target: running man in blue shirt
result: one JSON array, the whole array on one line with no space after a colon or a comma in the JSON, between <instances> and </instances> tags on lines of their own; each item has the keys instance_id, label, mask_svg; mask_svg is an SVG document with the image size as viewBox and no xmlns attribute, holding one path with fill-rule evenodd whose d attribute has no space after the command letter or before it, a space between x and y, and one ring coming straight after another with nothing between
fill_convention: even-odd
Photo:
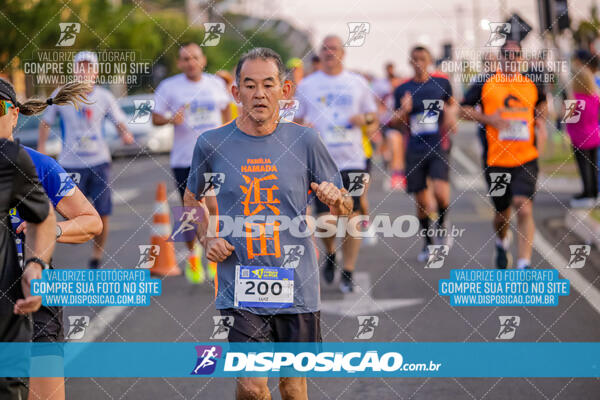
<instances>
[{"instance_id":1,"label":"running man in blue shirt","mask_svg":"<svg viewBox=\"0 0 600 400\"><path fill-rule=\"evenodd\" d=\"M230 217L243 216L244 228L241 235L224 233L230 225L219 229L219 237L203 223L198 232L209 260L217 262L216 306L224 316L234 316L234 321L229 333L229 342L321 342L319 276L315 251L311 235L294 235L292 229L277 229L277 217L283 219L306 216L306 208L314 193L334 215L349 215L353 207L352 199L342 187L341 176L336 165L316 131L293 123L279 123L279 100L287 98L291 89L289 82L284 82L284 66L279 55L270 49L256 48L241 57L236 69L236 82L232 93L241 106L240 117L223 127L208 131L199 137L196 144L184 200L185 206L200 206L206 222L209 216ZM237 398L269 398L267 378L261 377L238 378ZM306 377L281 378L279 386L283 399L306 398ZM210 186L213 175L221 177L218 189ZM295 257L285 257L293 252Z\"/></svg>"},{"instance_id":2,"label":"running man in blue shirt","mask_svg":"<svg viewBox=\"0 0 600 400\"><path fill-rule=\"evenodd\" d=\"M405 157L407 192L415 195L417 213L425 240L424 246L418 257L419 262L424 262L429 258L428 246L433 243L432 239L437 239L439 244L452 245L445 222L446 214L450 201L449 168L449 146L444 146L444 135L456 129L457 111L456 103L452 95L452 88L448 79L430 75L429 70L432 60L431 53L424 47L418 46L413 48L410 54L410 63L414 71L414 77L396 88L394 93L396 112L394 119L401 128L409 132L409 137ZM433 205L429 204L428 179L431 183L431 190L436 201L438 214L436 230L439 234L436 238L429 235L430 215L434 212Z\"/></svg>"}]
</instances>

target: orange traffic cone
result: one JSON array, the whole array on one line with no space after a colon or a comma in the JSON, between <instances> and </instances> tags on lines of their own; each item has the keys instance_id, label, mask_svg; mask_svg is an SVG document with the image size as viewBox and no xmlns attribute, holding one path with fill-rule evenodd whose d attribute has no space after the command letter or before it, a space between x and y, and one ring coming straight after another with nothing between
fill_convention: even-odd
<instances>
[{"instance_id":1,"label":"orange traffic cone","mask_svg":"<svg viewBox=\"0 0 600 400\"><path fill-rule=\"evenodd\" d=\"M155 209L153 217L153 224L151 236L151 244L160 246L160 251L153 266L150 271L152 275L169 276L173 276L183 274L178 266L176 260L173 242L168 241L171 234L170 214L167 199L166 182L160 182L157 187Z\"/></svg>"}]
</instances>

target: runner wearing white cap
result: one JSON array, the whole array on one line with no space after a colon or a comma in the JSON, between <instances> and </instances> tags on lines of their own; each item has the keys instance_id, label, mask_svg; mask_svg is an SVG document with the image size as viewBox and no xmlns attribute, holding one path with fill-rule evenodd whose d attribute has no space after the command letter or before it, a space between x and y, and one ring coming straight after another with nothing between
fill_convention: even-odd
<instances>
[{"instance_id":1,"label":"runner wearing white cap","mask_svg":"<svg viewBox=\"0 0 600 400\"><path fill-rule=\"evenodd\" d=\"M91 92L86 96L91 104L84 104L76 108L71 105L60 107L52 105L44 113L39 129L38 151L44 153L51 126L58 116L61 121L61 129L63 145L58 160L67 172L80 174L79 188L89 198L101 217L103 225L103 232L94 238L93 252L89 264L92 269L99 267L108 235L109 216L112 210L111 193L109 182L111 159L109 148L103 134L103 124L106 117L114 123L125 144L133 143L134 139L127 127L127 119L112 93L106 89L94 85ZM74 58L74 74L76 80L95 83L98 76L98 57L94 52L83 51L76 54Z\"/></svg>"}]
</instances>

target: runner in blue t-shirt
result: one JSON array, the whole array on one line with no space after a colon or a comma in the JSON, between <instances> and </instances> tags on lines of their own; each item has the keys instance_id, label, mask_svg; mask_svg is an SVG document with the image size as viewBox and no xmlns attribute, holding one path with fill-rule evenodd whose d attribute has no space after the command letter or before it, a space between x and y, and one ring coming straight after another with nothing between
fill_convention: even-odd
<instances>
[{"instance_id":1,"label":"runner in blue t-shirt","mask_svg":"<svg viewBox=\"0 0 600 400\"><path fill-rule=\"evenodd\" d=\"M406 166L407 192L415 194L417 212L425 242L423 249L418 256L418 261L423 262L429 258L428 245L432 244L432 237L429 233L430 216L433 212L433 206L429 200L431 196L428 191L428 177L432 185L432 193L437 203L438 216L436 230L439 244L451 245L451 237L447 235L447 229L445 223L446 212L450 201L449 170L449 146L445 138L448 133L455 130L457 121L457 112L456 103L452 96L452 88L447 78L431 75L428 71L432 60L430 52L424 47L418 46L413 48L410 54L410 63L414 71L414 77L396 88L394 93L396 113L394 122L410 134L405 154Z\"/></svg>"},{"instance_id":2,"label":"runner in blue t-shirt","mask_svg":"<svg viewBox=\"0 0 600 400\"><path fill-rule=\"evenodd\" d=\"M315 130L292 123L280 122L278 101L288 97L291 89L289 82L284 83L284 67L279 55L272 50L257 48L242 56L236 70L237 86L232 90L237 102L242 104L240 117L225 126L204 133L197 139L184 200L185 206L200 206L203 218L218 215L223 222L217 238L213 224L207 236L207 224L202 224L199 234L209 260L218 262L216 280L216 306L223 316L234 316L233 325L229 331L229 342L321 342L319 276L314 245L310 234L297 234L306 231L306 227L295 230L277 222L306 217L306 208L314 193L333 215L349 215L352 210L352 199L342 187L342 180L336 164ZM268 398L267 378L238 378L237 395L244 398ZM298 398L306 398L306 377L282 378L280 385L282 393L298 393ZM243 223L238 235L226 218L239 217Z\"/></svg>"},{"instance_id":3,"label":"runner in blue t-shirt","mask_svg":"<svg viewBox=\"0 0 600 400\"><path fill-rule=\"evenodd\" d=\"M56 228L57 242L70 243L81 243L89 240L102 231L102 223L98 213L79 189L69 174L52 158L23 145L32 160L41 184L53 206L67 220L57 223ZM64 342L64 334L62 320L62 307L46 306L42 305L38 311L32 314L33 324L33 334L32 341L37 342ZM31 392L43 398L64 391L64 377L31 377L29 384ZM26 223L20 217L16 209L10 209L11 223L15 232L18 257L22 263L23 257L23 250L26 228Z\"/></svg>"}]
</instances>

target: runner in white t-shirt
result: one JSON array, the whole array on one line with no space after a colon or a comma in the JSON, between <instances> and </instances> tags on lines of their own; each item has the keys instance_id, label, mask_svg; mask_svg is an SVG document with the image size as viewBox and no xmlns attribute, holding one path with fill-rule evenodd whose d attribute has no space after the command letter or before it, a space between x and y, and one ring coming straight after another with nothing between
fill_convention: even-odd
<instances>
[{"instance_id":1,"label":"runner in white t-shirt","mask_svg":"<svg viewBox=\"0 0 600 400\"><path fill-rule=\"evenodd\" d=\"M368 82L360 75L344 70L342 61L344 54L343 40L336 36L327 36L323 41L320 51L320 57L322 61L322 70L308 76L299 84L296 94L299 104L299 109L296 115L298 121L312 126L320 133L331 155L341 172L345 187L352 194L359 194L361 190L356 191L350 190L357 178L366 178L367 170L367 163L363 147L361 127L377 124L377 108L373 94L370 90ZM342 245L344 263L340 288L344 292L353 291L352 275L360 246L361 239L347 234ZM324 278L329 284L333 281L335 273L335 237L324 238L327 254L324 270ZM327 207L316 201L316 213L323 214L328 212ZM353 216L358 214L360 203L357 198L354 202ZM363 186L362 196L367 196Z\"/></svg>"},{"instance_id":2,"label":"runner in white t-shirt","mask_svg":"<svg viewBox=\"0 0 600 400\"><path fill-rule=\"evenodd\" d=\"M222 79L214 75L202 72L206 65L206 58L200 46L195 43L186 43L179 49L178 66L182 73L168 78L161 82L155 92L155 104L153 114L153 123L158 126L170 123L174 125L174 140L170 158L170 163L177 186L182 199L186 187L195 144L199 136L204 132L219 126L230 120L229 110L230 96ZM202 282L204 277L200 251L199 247L194 248L194 242L187 242L188 247L191 251L186 272L193 274L187 276L193 281ZM212 276L215 271L209 270Z\"/></svg>"},{"instance_id":3,"label":"runner in white t-shirt","mask_svg":"<svg viewBox=\"0 0 600 400\"><path fill-rule=\"evenodd\" d=\"M95 85L87 97L89 104L80 104L77 109L73 105L62 106L50 105L43 115L39 128L38 152L45 153L45 145L50 131L50 127L59 116L63 143L58 161L67 172L79 174L79 188L90 200L100 215L103 225L102 233L94 238L92 257L89 262L89 267L94 270L100 266L108 233L109 216L112 210L111 191L109 187L111 158L109 148L104 136L103 127L104 120L108 118L115 125L125 144L131 144L135 141L127 126L127 118L111 92ZM98 57L94 52L83 51L76 54L74 58L74 72L77 80L95 82L98 75Z\"/></svg>"}]
</instances>

